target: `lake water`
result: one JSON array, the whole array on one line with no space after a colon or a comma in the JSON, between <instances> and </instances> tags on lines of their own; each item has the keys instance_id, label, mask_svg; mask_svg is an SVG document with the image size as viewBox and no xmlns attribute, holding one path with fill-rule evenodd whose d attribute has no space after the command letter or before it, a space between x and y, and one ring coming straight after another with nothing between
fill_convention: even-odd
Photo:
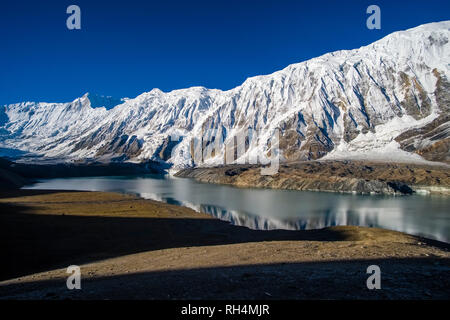
<instances>
[{"instance_id":1,"label":"lake water","mask_svg":"<svg viewBox=\"0 0 450 320\"><path fill-rule=\"evenodd\" d=\"M141 197L189 207L197 211L206 213L235 224L261 230L282 229L294 230L317 229L330 226L349 225L376 227L400 231L443 241L450 242L450 197L417 195L407 196L390 196L360 195L332 193L262 189L237 188L228 186L200 183L190 179L163 176L146 175L142 176L69 178L41 180L37 183L25 188L101 191L119 192L139 195Z\"/></svg>"}]
</instances>

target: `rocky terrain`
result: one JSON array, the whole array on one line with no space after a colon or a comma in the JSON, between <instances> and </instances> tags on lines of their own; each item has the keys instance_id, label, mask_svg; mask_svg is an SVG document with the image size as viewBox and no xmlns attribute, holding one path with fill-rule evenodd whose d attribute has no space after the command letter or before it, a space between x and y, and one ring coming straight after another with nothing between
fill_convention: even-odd
<instances>
[{"instance_id":1,"label":"rocky terrain","mask_svg":"<svg viewBox=\"0 0 450 320\"><path fill-rule=\"evenodd\" d=\"M250 158L257 158L262 164L269 155L272 136L279 130L279 155L283 162L320 159L347 159L420 162L426 160L444 162L450 162L449 141L450 75L448 66L450 62L450 21L443 21L393 33L367 46L352 50L341 50L289 66L272 74L249 78L242 85L227 91L197 87L164 92L156 88L133 99L117 99L88 94L67 103L25 102L4 106L0 110L0 155L17 157L22 160L63 162L86 161L146 162L150 160L162 162L177 169L189 167L223 164L226 156L233 162L240 163ZM209 152L196 156L194 150L208 148ZM227 154L225 146L231 146L231 151ZM241 140L235 137L244 136Z\"/></svg>"},{"instance_id":2,"label":"rocky terrain","mask_svg":"<svg viewBox=\"0 0 450 320\"><path fill-rule=\"evenodd\" d=\"M189 168L178 171L175 176L195 179L201 182L227 184L242 187L254 187L299 190L340 192L364 194L410 194L414 192L433 193L450 195L450 171L448 166L424 165L400 163L389 163L354 161L310 161L290 163L281 165L277 174L273 175L261 175L261 166L240 165L222 166L210 168Z\"/></svg>"}]
</instances>

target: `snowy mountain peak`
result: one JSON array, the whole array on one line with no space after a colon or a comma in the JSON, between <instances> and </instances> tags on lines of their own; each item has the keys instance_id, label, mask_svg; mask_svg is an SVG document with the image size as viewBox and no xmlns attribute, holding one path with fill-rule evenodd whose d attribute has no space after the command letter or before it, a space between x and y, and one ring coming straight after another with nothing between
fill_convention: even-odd
<instances>
[{"instance_id":1,"label":"snowy mountain peak","mask_svg":"<svg viewBox=\"0 0 450 320\"><path fill-rule=\"evenodd\" d=\"M85 159L145 161L149 159L171 163L176 167L222 163L225 153L224 148L215 150L211 156L200 161L192 158L193 138L202 138L208 143L205 133L209 129L219 129L226 144L233 139L236 132L249 128L262 133L262 143L254 144L251 137L244 143L245 157L254 154L267 154L270 134L276 128L280 130L280 150L283 160L300 160L326 158L361 158L396 161L450 161L450 111L450 21L443 21L393 33L374 43L358 49L332 52L310 60L291 65L280 71L268 75L252 77L236 88L226 91L196 87L165 92L156 88L133 99L119 99L88 94L69 103L23 103L6 106L0 114L0 148L26 151L34 155L63 160ZM173 141L174 135L181 138Z\"/></svg>"}]
</instances>

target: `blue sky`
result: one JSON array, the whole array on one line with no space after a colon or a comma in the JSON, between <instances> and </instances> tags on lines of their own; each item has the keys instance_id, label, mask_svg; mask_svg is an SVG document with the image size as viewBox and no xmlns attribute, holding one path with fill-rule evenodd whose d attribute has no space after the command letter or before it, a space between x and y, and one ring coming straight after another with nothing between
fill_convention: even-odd
<instances>
[{"instance_id":1,"label":"blue sky","mask_svg":"<svg viewBox=\"0 0 450 320\"><path fill-rule=\"evenodd\" d=\"M353 0L275 1L226 0L158 1L129 0L125 1L66 0L52 1L19 1L1 0L0 5L0 104L30 101L67 102L88 92L117 97L132 97L156 87L164 91L193 86L202 86L227 90L241 84L247 77L274 72L292 63L300 62L327 52L343 49L351 49L366 45L394 31L406 29L425 23L450 19L450 1L433 0L421 1L412 0L380 1ZM81 9L81 30L67 30L66 25L66 7L76 3ZM366 29L366 7L376 3L381 9L381 30Z\"/></svg>"}]
</instances>

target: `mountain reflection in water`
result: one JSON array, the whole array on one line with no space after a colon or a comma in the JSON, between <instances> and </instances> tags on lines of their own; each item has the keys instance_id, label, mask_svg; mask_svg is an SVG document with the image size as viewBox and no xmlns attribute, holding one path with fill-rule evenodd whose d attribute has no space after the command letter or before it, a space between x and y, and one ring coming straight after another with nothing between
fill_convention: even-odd
<instances>
[{"instance_id":1,"label":"mountain reflection in water","mask_svg":"<svg viewBox=\"0 0 450 320\"><path fill-rule=\"evenodd\" d=\"M237 225L259 230L269 230L278 229L297 230L318 229L331 226L346 225L377 227L409 233L450 243L450 197L414 195L410 196L384 196L331 193L265 189L241 188L219 185L200 183L193 180L163 176L146 175L144 176L100 177L46 179L25 188L101 191L118 192L136 194L144 198L185 206Z\"/></svg>"}]
</instances>

